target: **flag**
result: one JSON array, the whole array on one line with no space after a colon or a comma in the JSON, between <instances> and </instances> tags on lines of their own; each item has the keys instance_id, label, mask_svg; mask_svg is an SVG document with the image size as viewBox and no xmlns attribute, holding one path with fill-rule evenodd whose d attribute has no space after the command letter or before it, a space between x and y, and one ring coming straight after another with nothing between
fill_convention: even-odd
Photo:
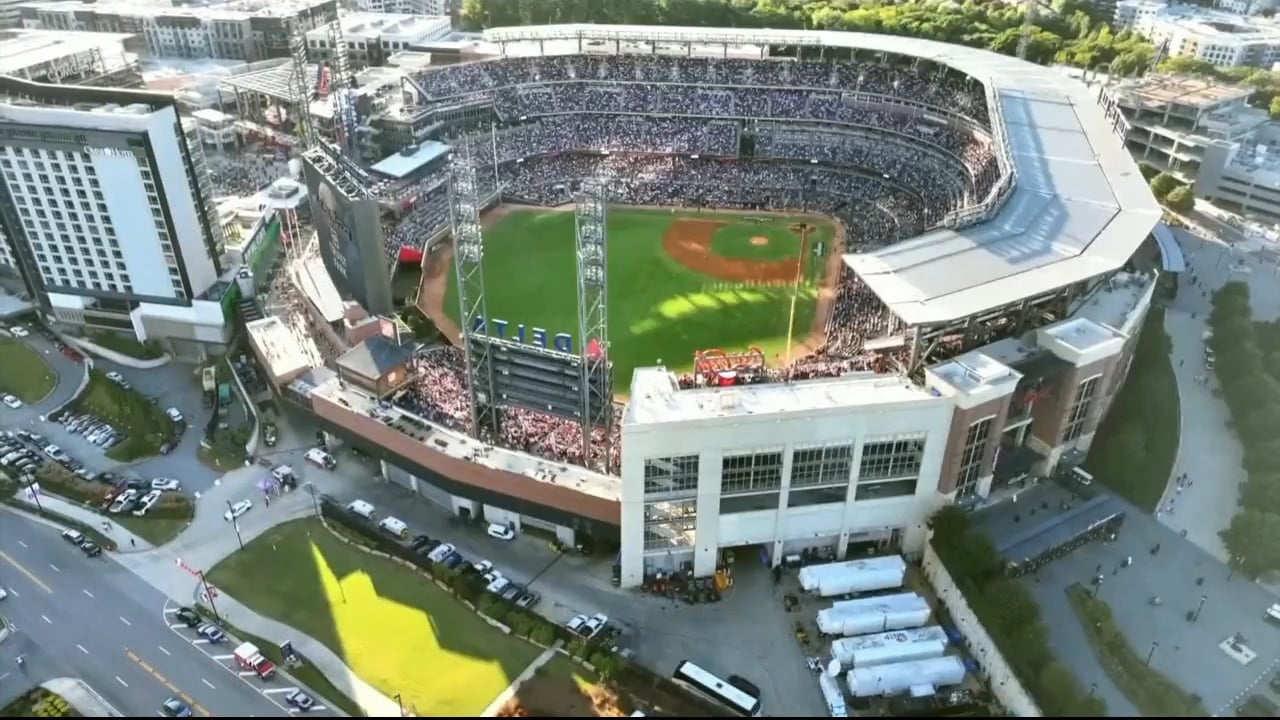
<instances>
[{"instance_id":1,"label":"flag","mask_svg":"<svg viewBox=\"0 0 1280 720\"><path fill-rule=\"evenodd\" d=\"M586 354L590 359L597 359L603 356L603 347L597 339L593 338L586 344Z\"/></svg>"}]
</instances>

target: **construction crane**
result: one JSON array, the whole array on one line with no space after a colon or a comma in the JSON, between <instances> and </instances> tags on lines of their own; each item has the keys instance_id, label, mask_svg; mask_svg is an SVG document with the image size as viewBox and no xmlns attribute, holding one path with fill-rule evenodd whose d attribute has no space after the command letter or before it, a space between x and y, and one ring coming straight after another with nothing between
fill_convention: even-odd
<instances>
[{"instance_id":1,"label":"construction crane","mask_svg":"<svg viewBox=\"0 0 1280 720\"><path fill-rule=\"evenodd\" d=\"M349 157L355 153L358 118L352 92L356 85L356 80L351 66L340 18L336 18L329 24L329 34L333 51L329 72L329 81L335 120L335 127L340 145L346 152Z\"/></svg>"},{"instance_id":2,"label":"construction crane","mask_svg":"<svg viewBox=\"0 0 1280 720\"><path fill-rule=\"evenodd\" d=\"M297 114L300 136L306 148L315 147L319 141L312 123L310 105L313 92L307 70L308 61L306 37L306 28L297 16L289 21L289 46L292 66L290 77L290 98Z\"/></svg>"}]
</instances>

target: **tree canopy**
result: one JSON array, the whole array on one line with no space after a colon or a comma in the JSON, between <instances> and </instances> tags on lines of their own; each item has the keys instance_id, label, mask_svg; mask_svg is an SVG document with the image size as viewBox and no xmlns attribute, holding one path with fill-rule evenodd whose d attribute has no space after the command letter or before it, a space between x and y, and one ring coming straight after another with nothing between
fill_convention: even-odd
<instances>
[{"instance_id":1,"label":"tree canopy","mask_svg":"<svg viewBox=\"0 0 1280 720\"><path fill-rule=\"evenodd\" d=\"M936 0L911 0L896 2L882 0L628 0L463 0L462 15L465 25L471 29L556 23L598 23L786 29L821 29L868 32L918 37L1015 54L1025 10L1018 4L969 0L959 3ZM1087 68L1106 66L1110 72L1123 75L1142 74L1153 62L1155 50L1150 42L1134 33L1112 33L1107 16L1081 0L1058 0L1051 11L1043 9L1036 14L1026 59L1041 63L1057 62Z\"/></svg>"}]
</instances>

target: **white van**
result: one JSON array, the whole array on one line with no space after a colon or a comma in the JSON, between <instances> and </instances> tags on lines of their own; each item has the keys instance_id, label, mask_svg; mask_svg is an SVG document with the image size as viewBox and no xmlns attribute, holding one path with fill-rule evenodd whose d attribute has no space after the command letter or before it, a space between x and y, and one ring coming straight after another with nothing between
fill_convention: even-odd
<instances>
[{"instance_id":1,"label":"white van","mask_svg":"<svg viewBox=\"0 0 1280 720\"><path fill-rule=\"evenodd\" d=\"M312 448L306 452L305 457L307 461L312 463L327 470L331 470L336 468L336 460L333 456L321 449L317 448Z\"/></svg>"},{"instance_id":2,"label":"white van","mask_svg":"<svg viewBox=\"0 0 1280 720\"><path fill-rule=\"evenodd\" d=\"M347 510L367 520L372 520L375 515L375 507L366 501L356 499L347 506Z\"/></svg>"},{"instance_id":3,"label":"white van","mask_svg":"<svg viewBox=\"0 0 1280 720\"><path fill-rule=\"evenodd\" d=\"M393 517L387 517L378 522L379 527L390 534L401 539L406 539L408 536L408 529L405 523Z\"/></svg>"}]
</instances>

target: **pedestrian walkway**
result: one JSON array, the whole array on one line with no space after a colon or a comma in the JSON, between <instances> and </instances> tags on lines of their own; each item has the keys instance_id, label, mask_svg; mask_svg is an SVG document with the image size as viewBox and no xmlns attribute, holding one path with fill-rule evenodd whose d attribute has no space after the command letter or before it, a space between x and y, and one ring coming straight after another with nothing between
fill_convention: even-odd
<instances>
[{"instance_id":1,"label":"pedestrian walkway","mask_svg":"<svg viewBox=\"0 0 1280 720\"><path fill-rule=\"evenodd\" d=\"M14 497L21 503L34 509L41 509L77 521L98 531L115 543L119 552L127 553L150 550L155 547L144 539L106 517L69 500L45 493L40 494L38 500L27 490L22 490ZM56 520L50 520L51 523L57 525Z\"/></svg>"},{"instance_id":2,"label":"pedestrian walkway","mask_svg":"<svg viewBox=\"0 0 1280 720\"><path fill-rule=\"evenodd\" d=\"M514 679L511 684L500 693L480 715L482 717L495 717L505 704L514 697L522 685L533 677L539 669L550 661L556 655L557 649L564 643L558 639L554 645L546 649L536 658L531 662L529 666Z\"/></svg>"},{"instance_id":3,"label":"pedestrian walkway","mask_svg":"<svg viewBox=\"0 0 1280 720\"><path fill-rule=\"evenodd\" d=\"M85 682L77 678L52 678L40 684L42 688L63 697L80 715L87 717L123 717L121 713L112 706Z\"/></svg>"}]
</instances>

